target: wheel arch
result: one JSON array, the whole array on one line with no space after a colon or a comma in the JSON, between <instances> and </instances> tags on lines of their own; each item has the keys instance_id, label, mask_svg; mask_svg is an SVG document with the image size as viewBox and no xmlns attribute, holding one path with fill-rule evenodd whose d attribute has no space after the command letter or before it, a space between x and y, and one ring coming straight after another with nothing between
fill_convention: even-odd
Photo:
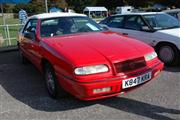
<instances>
[{"instance_id":1,"label":"wheel arch","mask_svg":"<svg viewBox=\"0 0 180 120\"><path fill-rule=\"evenodd\" d=\"M176 55L174 56L176 56L173 61L174 62L169 62L168 64L168 62L165 64L169 66L178 65L180 62L179 63L180 57L180 51L177 46L177 45L171 42L161 41L163 42L160 42L154 47L156 52L158 53L158 57L159 55L159 53L158 52L160 48L164 45L165 47L167 45L171 47L175 53Z\"/></svg>"},{"instance_id":2,"label":"wheel arch","mask_svg":"<svg viewBox=\"0 0 180 120\"><path fill-rule=\"evenodd\" d=\"M62 86L60 82L57 78L55 71L55 70L52 63L50 62L51 61L46 58L42 58L41 60L42 72L45 76L45 71L46 73L45 69L46 70L45 68L47 64L50 65L51 69L54 73L55 81L56 83L54 84L58 85L56 87L56 92L54 94L50 94L50 92L48 91L51 97L55 99L57 99L59 96L59 98L63 98L67 96L68 94Z\"/></svg>"},{"instance_id":3,"label":"wheel arch","mask_svg":"<svg viewBox=\"0 0 180 120\"><path fill-rule=\"evenodd\" d=\"M49 60L45 58L42 58L41 61L41 69L43 74L45 71L45 65L48 64L52 66L53 68L53 66Z\"/></svg>"},{"instance_id":4,"label":"wheel arch","mask_svg":"<svg viewBox=\"0 0 180 120\"><path fill-rule=\"evenodd\" d=\"M156 47L154 47L156 51L157 51L160 46L164 44L165 45L166 44L171 45L177 48L178 50L178 48L174 43L165 41L160 41L162 42L158 42L155 46Z\"/></svg>"}]
</instances>

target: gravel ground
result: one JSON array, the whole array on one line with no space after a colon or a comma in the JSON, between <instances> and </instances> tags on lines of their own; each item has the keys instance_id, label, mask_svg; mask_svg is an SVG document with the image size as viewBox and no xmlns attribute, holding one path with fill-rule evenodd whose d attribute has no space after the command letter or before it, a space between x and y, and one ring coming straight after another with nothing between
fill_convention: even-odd
<instances>
[{"instance_id":1,"label":"gravel ground","mask_svg":"<svg viewBox=\"0 0 180 120\"><path fill-rule=\"evenodd\" d=\"M91 101L87 102L78 100L73 97L69 97L57 100L54 100L49 97L46 91L43 80L40 73L31 65L22 65L18 58L18 52L4 52L0 54L0 120L104 120L145 120L143 119L149 120L153 119L162 120L180 120L180 67L167 68L154 80L145 85L138 89L127 94L112 98L95 101Z\"/></svg>"}]
</instances>

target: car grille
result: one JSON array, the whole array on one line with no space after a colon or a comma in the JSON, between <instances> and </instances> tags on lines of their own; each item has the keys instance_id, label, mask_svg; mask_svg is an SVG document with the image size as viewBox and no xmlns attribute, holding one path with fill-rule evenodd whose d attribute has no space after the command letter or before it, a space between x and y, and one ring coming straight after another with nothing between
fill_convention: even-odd
<instances>
[{"instance_id":1,"label":"car grille","mask_svg":"<svg viewBox=\"0 0 180 120\"><path fill-rule=\"evenodd\" d=\"M114 64L115 68L117 73L124 72L128 72L142 68L146 66L146 63L144 57L140 57L140 58L133 59L121 62L115 63Z\"/></svg>"}]
</instances>

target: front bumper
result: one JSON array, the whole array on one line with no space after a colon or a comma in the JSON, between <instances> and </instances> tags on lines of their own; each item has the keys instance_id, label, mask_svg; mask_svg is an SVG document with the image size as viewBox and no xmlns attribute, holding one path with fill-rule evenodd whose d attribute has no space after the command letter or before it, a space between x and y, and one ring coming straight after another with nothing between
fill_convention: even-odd
<instances>
[{"instance_id":1,"label":"front bumper","mask_svg":"<svg viewBox=\"0 0 180 120\"><path fill-rule=\"evenodd\" d=\"M144 83L136 86L134 87L129 88L125 89L122 89L122 81L125 80L119 77L117 77L115 78L103 80L99 82L86 83L78 82L72 80L66 79L64 77L64 82L60 83L64 88L67 91L76 97L82 100L93 100L105 98L114 96L118 96L120 94L126 93L132 90L141 86L147 82ZM161 62L160 62L154 66L147 71L145 71L135 76L138 76L144 74L151 71L152 73L152 75L151 80L159 74L162 70L164 66L165 65ZM94 89L105 88L107 87L109 87L112 89L109 92L97 93L96 94L94 93L93 92ZM128 79L130 78L126 78L124 79Z\"/></svg>"}]
</instances>

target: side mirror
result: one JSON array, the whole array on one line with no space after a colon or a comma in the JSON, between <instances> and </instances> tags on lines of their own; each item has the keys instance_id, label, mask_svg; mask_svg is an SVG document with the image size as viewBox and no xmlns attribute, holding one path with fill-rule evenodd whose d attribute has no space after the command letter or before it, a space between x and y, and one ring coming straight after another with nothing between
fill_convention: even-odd
<instances>
[{"instance_id":1,"label":"side mirror","mask_svg":"<svg viewBox=\"0 0 180 120\"><path fill-rule=\"evenodd\" d=\"M36 40L36 37L35 32L25 32L24 35L24 37L32 40Z\"/></svg>"}]
</instances>

